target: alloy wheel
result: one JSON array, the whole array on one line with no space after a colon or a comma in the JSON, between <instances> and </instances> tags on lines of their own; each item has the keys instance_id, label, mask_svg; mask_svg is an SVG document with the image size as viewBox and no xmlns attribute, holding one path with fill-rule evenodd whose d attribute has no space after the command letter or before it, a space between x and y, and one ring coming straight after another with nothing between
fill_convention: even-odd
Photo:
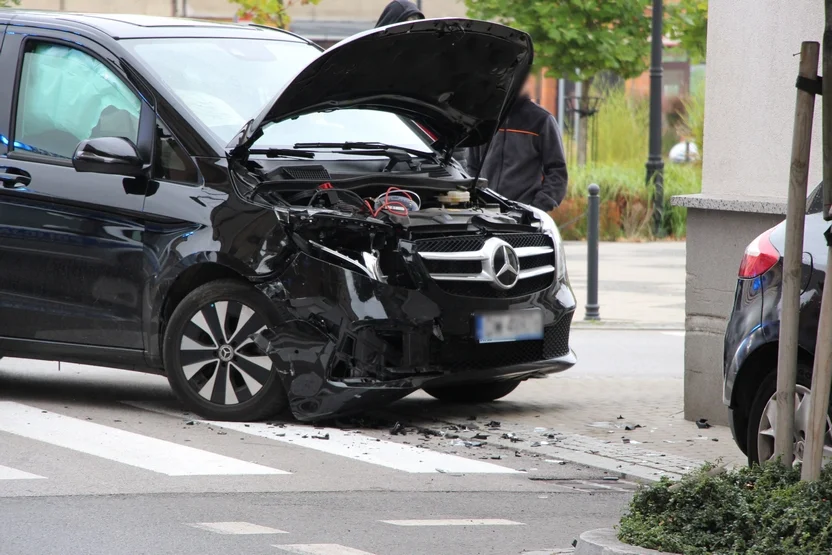
<instances>
[{"instance_id":1,"label":"alloy wheel","mask_svg":"<svg viewBox=\"0 0 832 555\"><path fill-rule=\"evenodd\" d=\"M775 439L777 422L777 415L776 392L768 401L761 415L757 435L757 451L760 462L771 460L775 459L774 443ZM811 397L810 389L797 383L795 391L794 457L794 464L802 462L809 423L809 401ZM827 415L827 421L823 454L825 464L832 460L832 420Z\"/></svg>"},{"instance_id":2,"label":"alloy wheel","mask_svg":"<svg viewBox=\"0 0 832 555\"><path fill-rule=\"evenodd\" d=\"M198 310L186 325L181 339L179 357L183 373L190 387L206 400L219 405L234 405L245 402L257 395L269 379L273 369L271 359L263 353L251 339L253 335L265 329L265 320L250 307L237 301L216 301Z\"/></svg>"}]
</instances>

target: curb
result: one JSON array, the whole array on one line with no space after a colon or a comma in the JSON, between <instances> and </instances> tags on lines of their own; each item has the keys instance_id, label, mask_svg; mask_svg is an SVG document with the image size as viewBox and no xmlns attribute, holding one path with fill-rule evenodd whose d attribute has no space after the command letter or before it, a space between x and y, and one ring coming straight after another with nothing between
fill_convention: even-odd
<instances>
[{"instance_id":1,"label":"curb","mask_svg":"<svg viewBox=\"0 0 832 555\"><path fill-rule=\"evenodd\" d=\"M604 330L608 331L623 330L654 331L677 331L684 332L685 328L684 324L657 323L643 323L628 321L612 321L608 320L592 321L577 320L572 322L572 329L589 330Z\"/></svg>"},{"instance_id":2,"label":"curb","mask_svg":"<svg viewBox=\"0 0 832 555\"><path fill-rule=\"evenodd\" d=\"M574 555L678 555L673 553L664 552L633 546L620 542L617 538L615 529L597 529L582 533L577 543Z\"/></svg>"}]
</instances>

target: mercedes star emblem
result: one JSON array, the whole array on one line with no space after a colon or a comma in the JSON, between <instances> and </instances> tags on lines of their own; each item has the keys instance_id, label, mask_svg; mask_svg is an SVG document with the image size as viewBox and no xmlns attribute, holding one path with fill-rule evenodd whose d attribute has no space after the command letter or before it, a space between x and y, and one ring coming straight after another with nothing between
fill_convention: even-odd
<instances>
[{"instance_id":1,"label":"mercedes star emblem","mask_svg":"<svg viewBox=\"0 0 832 555\"><path fill-rule=\"evenodd\" d=\"M503 289L510 289L518 282L520 269L518 257L514 249L508 244L503 241L494 242L494 249L492 252L490 262L490 272L496 286Z\"/></svg>"}]
</instances>

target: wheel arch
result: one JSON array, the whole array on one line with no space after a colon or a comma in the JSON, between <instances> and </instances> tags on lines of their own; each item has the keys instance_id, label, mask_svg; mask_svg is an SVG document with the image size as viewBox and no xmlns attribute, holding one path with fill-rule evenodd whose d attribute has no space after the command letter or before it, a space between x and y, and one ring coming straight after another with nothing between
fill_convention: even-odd
<instances>
[{"instance_id":1,"label":"wheel arch","mask_svg":"<svg viewBox=\"0 0 832 555\"><path fill-rule=\"evenodd\" d=\"M151 309L147 354L149 362L157 367L162 367L162 343L166 325L175 309L190 292L201 286L214 281L226 279L238 280L245 283L251 282L239 269L215 259L206 261L202 260L180 266L178 272L164 280L164 287L159 287L149 308Z\"/></svg>"},{"instance_id":2,"label":"wheel arch","mask_svg":"<svg viewBox=\"0 0 832 555\"><path fill-rule=\"evenodd\" d=\"M779 346L777 339L760 345L748 355L738 370L733 388L731 402L734 429L738 431L736 440L743 453L747 452L746 438L744 433L748 425L749 413L760 386L767 377L777 371L777 365ZM813 354L799 344L798 349L798 360L811 365L813 360Z\"/></svg>"}]
</instances>

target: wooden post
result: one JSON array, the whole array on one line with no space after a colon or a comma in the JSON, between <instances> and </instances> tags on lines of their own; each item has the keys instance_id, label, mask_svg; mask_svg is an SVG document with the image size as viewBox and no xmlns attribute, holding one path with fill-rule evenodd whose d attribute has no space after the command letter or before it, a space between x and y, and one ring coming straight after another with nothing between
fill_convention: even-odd
<instances>
[{"instance_id":1,"label":"wooden post","mask_svg":"<svg viewBox=\"0 0 832 555\"><path fill-rule=\"evenodd\" d=\"M794 457L794 432L795 398L798 346L798 327L802 269L802 257L807 189L815 99L815 94L798 89L795 109L786 223L785 248L783 267L783 280L778 359L776 404L777 408L775 444L775 451L784 465L791 465ZM816 81L818 69L820 44L816 42L803 42L800 50L799 76Z\"/></svg>"},{"instance_id":2,"label":"wooden post","mask_svg":"<svg viewBox=\"0 0 832 555\"><path fill-rule=\"evenodd\" d=\"M815 480L819 478L822 467L830 389L832 382L832 278L832 246L828 246L827 264L822 297L815 355L806 442L801 476L802 480ZM825 0L825 28L823 42L823 70L827 77L823 81L822 113L823 137L823 185L824 217L827 221L831 219L830 208L832 204L832 138L828 134L832 132L832 0Z\"/></svg>"}]
</instances>

